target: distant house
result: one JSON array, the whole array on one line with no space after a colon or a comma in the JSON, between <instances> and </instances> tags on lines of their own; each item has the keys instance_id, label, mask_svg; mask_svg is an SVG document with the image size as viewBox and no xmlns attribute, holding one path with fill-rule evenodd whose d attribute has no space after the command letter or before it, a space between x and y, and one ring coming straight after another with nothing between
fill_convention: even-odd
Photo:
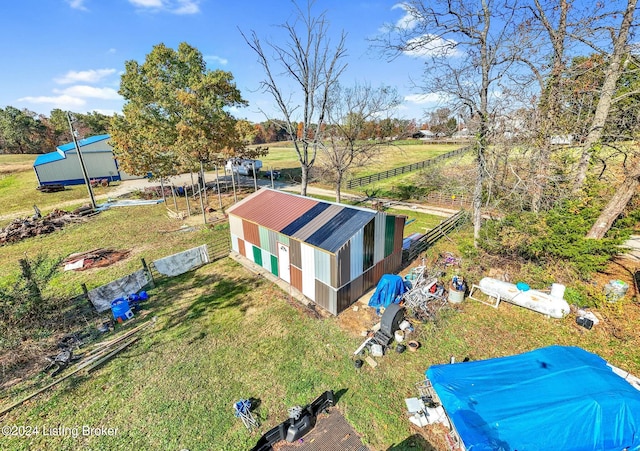
<instances>
[{"instance_id":1,"label":"distant house","mask_svg":"<svg viewBox=\"0 0 640 451\"><path fill-rule=\"evenodd\" d=\"M411 136L415 139L420 139L424 140L433 139L437 136L435 134L429 130L420 130L416 132Z\"/></svg>"},{"instance_id":2,"label":"distant house","mask_svg":"<svg viewBox=\"0 0 640 451\"><path fill-rule=\"evenodd\" d=\"M467 138L472 136L470 131L468 128L464 128L460 130L455 132L452 136L454 138Z\"/></svg>"},{"instance_id":3,"label":"distant house","mask_svg":"<svg viewBox=\"0 0 640 451\"><path fill-rule=\"evenodd\" d=\"M396 272L402 263L402 248L405 217L393 215L369 209L344 205L263 188L228 209L232 249L291 285L309 299L336 316L378 283L383 274Z\"/></svg>"},{"instance_id":4,"label":"distant house","mask_svg":"<svg viewBox=\"0 0 640 451\"><path fill-rule=\"evenodd\" d=\"M39 185L50 185L54 184L71 185L81 184L85 182L75 145L71 142L57 147L56 151L40 155L36 159L33 165ZM109 142L110 135L104 134L78 140L89 179L107 179L111 181L141 178L129 175L119 169L117 161L113 153L113 149Z\"/></svg>"}]
</instances>

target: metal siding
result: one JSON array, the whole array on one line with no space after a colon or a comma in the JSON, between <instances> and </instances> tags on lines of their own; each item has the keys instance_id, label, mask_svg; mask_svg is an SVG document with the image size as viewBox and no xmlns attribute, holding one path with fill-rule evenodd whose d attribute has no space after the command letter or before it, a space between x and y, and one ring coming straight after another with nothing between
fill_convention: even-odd
<instances>
[{"instance_id":1,"label":"metal siding","mask_svg":"<svg viewBox=\"0 0 640 451\"><path fill-rule=\"evenodd\" d=\"M402 244L406 217L402 216L396 216L395 234L394 241L394 251L401 250L402 248Z\"/></svg>"},{"instance_id":2,"label":"metal siding","mask_svg":"<svg viewBox=\"0 0 640 451\"><path fill-rule=\"evenodd\" d=\"M289 237L285 235L281 234L277 234L277 241L288 246L289 246Z\"/></svg>"},{"instance_id":3,"label":"metal siding","mask_svg":"<svg viewBox=\"0 0 640 451\"><path fill-rule=\"evenodd\" d=\"M343 206L337 205L323 204L329 206L320 212L316 217L311 220L303 227L296 231L293 236L302 241L307 241L309 237L316 232L326 224L334 219L336 215L346 208Z\"/></svg>"},{"instance_id":4,"label":"metal siding","mask_svg":"<svg viewBox=\"0 0 640 451\"><path fill-rule=\"evenodd\" d=\"M385 219L385 238L384 253L385 257L389 256L394 250L395 226L395 217L393 216L387 215Z\"/></svg>"},{"instance_id":5,"label":"metal siding","mask_svg":"<svg viewBox=\"0 0 640 451\"><path fill-rule=\"evenodd\" d=\"M326 285L319 281L317 281L315 288L315 298L314 300L316 304L328 311L330 311L330 292L332 291L330 287Z\"/></svg>"},{"instance_id":6,"label":"metal siding","mask_svg":"<svg viewBox=\"0 0 640 451\"><path fill-rule=\"evenodd\" d=\"M231 240L232 250L236 252L239 252L238 237L232 234L231 236Z\"/></svg>"},{"instance_id":7,"label":"metal siding","mask_svg":"<svg viewBox=\"0 0 640 451\"><path fill-rule=\"evenodd\" d=\"M291 281L291 285L299 291L302 292L303 288L302 273L301 269L298 268L292 265L291 267L290 265Z\"/></svg>"},{"instance_id":8,"label":"metal siding","mask_svg":"<svg viewBox=\"0 0 640 451\"><path fill-rule=\"evenodd\" d=\"M315 260L314 256L315 252L314 248L303 243L300 244L301 251L302 289L303 294L313 300L315 300L315 285L316 281L315 272Z\"/></svg>"},{"instance_id":9,"label":"metal siding","mask_svg":"<svg viewBox=\"0 0 640 451\"><path fill-rule=\"evenodd\" d=\"M278 260L276 256L275 255L271 255L270 257L271 261L271 271L273 275L278 276L279 276L278 265Z\"/></svg>"},{"instance_id":10,"label":"metal siding","mask_svg":"<svg viewBox=\"0 0 640 451\"><path fill-rule=\"evenodd\" d=\"M350 243L350 281L360 276L363 272L363 247L364 229L361 229L351 238Z\"/></svg>"},{"instance_id":11,"label":"metal siding","mask_svg":"<svg viewBox=\"0 0 640 451\"><path fill-rule=\"evenodd\" d=\"M261 245L260 244L260 238L257 224L250 222L246 220L243 220L243 232L245 241L246 241L257 246Z\"/></svg>"},{"instance_id":12,"label":"metal siding","mask_svg":"<svg viewBox=\"0 0 640 451\"><path fill-rule=\"evenodd\" d=\"M346 245L341 248L336 255L336 259L338 266L338 280L334 287L340 287L347 283L351 280L350 262L351 252L351 240Z\"/></svg>"},{"instance_id":13,"label":"metal siding","mask_svg":"<svg viewBox=\"0 0 640 451\"><path fill-rule=\"evenodd\" d=\"M246 256L246 251L245 242L244 240L239 238L238 241L238 251L241 255Z\"/></svg>"},{"instance_id":14,"label":"metal siding","mask_svg":"<svg viewBox=\"0 0 640 451\"><path fill-rule=\"evenodd\" d=\"M253 246L253 261L257 264L261 266L262 266L262 249L256 246Z\"/></svg>"},{"instance_id":15,"label":"metal siding","mask_svg":"<svg viewBox=\"0 0 640 451\"><path fill-rule=\"evenodd\" d=\"M234 215L229 215L229 217L230 233L233 234L242 239L244 239L244 234L242 222L243 222L241 218Z\"/></svg>"},{"instance_id":16,"label":"metal siding","mask_svg":"<svg viewBox=\"0 0 640 451\"><path fill-rule=\"evenodd\" d=\"M270 253L275 253L275 248L272 249L270 246L269 233L268 229L265 228L261 226L258 226L259 238L259 243L261 248L268 251Z\"/></svg>"},{"instance_id":17,"label":"metal siding","mask_svg":"<svg viewBox=\"0 0 640 451\"><path fill-rule=\"evenodd\" d=\"M262 249L261 252L262 253L261 257L262 265L267 271L271 272L271 254L267 251L264 249Z\"/></svg>"},{"instance_id":18,"label":"metal siding","mask_svg":"<svg viewBox=\"0 0 640 451\"><path fill-rule=\"evenodd\" d=\"M396 251L384 259L384 273L389 274L396 273L400 267L402 260L402 249Z\"/></svg>"},{"instance_id":19,"label":"metal siding","mask_svg":"<svg viewBox=\"0 0 640 451\"><path fill-rule=\"evenodd\" d=\"M278 235L275 231L269 230L268 231L268 240L269 244L268 248L271 253L271 254L275 255L277 252L277 241Z\"/></svg>"},{"instance_id":20,"label":"metal siding","mask_svg":"<svg viewBox=\"0 0 640 451\"><path fill-rule=\"evenodd\" d=\"M314 199L273 190L267 188L263 188L256 192L229 208L228 212L261 225L271 230L280 231L305 213L319 202Z\"/></svg>"},{"instance_id":21,"label":"metal siding","mask_svg":"<svg viewBox=\"0 0 640 451\"><path fill-rule=\"evenodd\" d=\"M323 251L319 249L314 249L314 254L315 276L318 280L328 285L332 284L331 283L331 269L330 254Z\"/></svg>"},{"instance_id":22,"label":"metal siding","mask_svg":"<svg viewBox=\"0 0 640 451\"><path fill-rule=\"evenodd\" d=\"M365 293L363 289L364 276L362 275L351 281L349 284L342 287L337 293L337 301L336 310L338 314L346 309Z\"/></svg>"},{"instance_id":23,"label":"metal siding","mask_svg":"<svg viewBox=\"0 0 640 451\"><path fill-rule=\"evenodd\" d=\"M375 218L375 232L374 259L374 265L381 261L384 257L385 222L383 213L378 213Z\"/></svg>"},{"instance_id":24,"label":"metal siding","mask_svg":"<svg viewBox=\"0 0 640 451\"><path fill-rule=\"evenodd\" d=\"M363 258L363 272L366 271L373 266L374 262L375 236L375 220L371 220L363 229L363 250L362 254Z\"/></svg>"},{"instance_id":25,"label":"metal siding","mask_svg":"<svg viewBox=\"0 0 640 451\"><path fill-rule=\"evenodd\" d=\"M333 288L339 287L338 280L339 275L338 273L339 269L339 265L337 255L331 254L329 258L330 266L330 286Z\"/></svg>"},{"instance_id":26,"label":"metal siding","mask_svg":"<svg viewBox=\"0 0 640 451\"><path fill-rule=\"evenodd\" d=\"M300 241L294 239L290 239L289 243L290 249L290 263L302 269L301 245Z\"/></svg>"}]
</instances>

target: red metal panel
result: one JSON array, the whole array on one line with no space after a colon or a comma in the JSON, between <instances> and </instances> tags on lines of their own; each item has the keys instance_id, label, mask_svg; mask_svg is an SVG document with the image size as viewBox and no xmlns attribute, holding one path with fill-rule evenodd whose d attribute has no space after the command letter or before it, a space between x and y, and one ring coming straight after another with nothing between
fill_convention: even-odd
<instances>
[{"instance_id":1,"label":"red metal panel","mask_svg":"<svg viewBox=\"0 0 640 451\"><path fill-rule=\"evenodd\" d=\"M273 190L267 188L263 188L244 199L227 210L228 212L258 224L275 231L280 231L294 220L298 218L319 202L310 198Z\"/></svg>"},{"instance_id":2,"label":"red metal panel","mask_svg":"<svg viewBox=\"0 0 640 451\"><path fill-rule=\"evenodd\" d=\"M243 239L239 238L238 239L238 244L239 252L241 255L246 256L246 254L245 243Z\"/></svg>"},{"instance_id":3,"label":"red metal panel","mask_svg":"<svg viewBox=\"0 0 640 451\"><path fill-rule=\"evenodd\" d=\"M258 225L252 222L246 221L248 220L243 220L243 233L245 241L260 247L260 238Z\"/></svg>"},{"instance_id":4,"label":"red metal panel","mask_svg":"<svg viewBox=\"0 0 640 451\"><path fill-rule=\"evenodd\" d=\"M295 288L301 292L302 292L302 270L292 265L290 267L290 271L291 285Z\"/></svg>"},{"instance_id":5,"label":"red metal panel","mask_svg":"<svg viewBox=\"0 0 640 451\"><path fill-rule=\"evenodd\" d=\"M397 272L400 267L402 260L402 249L396 251L387 257L384 261L384 272L387 274L392 274Z\"/></svg>"}]
</instances>

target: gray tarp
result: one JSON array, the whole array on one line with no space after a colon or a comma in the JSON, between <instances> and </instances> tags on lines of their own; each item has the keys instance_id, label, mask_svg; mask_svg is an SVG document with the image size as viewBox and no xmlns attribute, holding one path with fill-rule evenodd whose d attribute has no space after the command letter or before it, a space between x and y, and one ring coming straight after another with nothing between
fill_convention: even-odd
<instances>
[{"instance_id":1,"label":"gray tarp","mask_svg":"<svg viewBox=\"0 0 640 451\"><path fill-rule=\"evenodd\" d=\"M145 269L141 269L133 273L94 289L88 292L88 296L96 309L100 313L111 309L111 302L116 299L139 291L151 281Z\"/></svg>"},{"instance_id":2,"label":"gray tarp","mask_svg":"<svg viewBox=\"0 0 640 451\"><path fill-rule=\"evenodd\" d=\"M207 248L206 244L195 248L153 261L156 270L161 274L167 276L176 276L184 273L194 268L209 262Z\"/></svg>"}]
</instances>

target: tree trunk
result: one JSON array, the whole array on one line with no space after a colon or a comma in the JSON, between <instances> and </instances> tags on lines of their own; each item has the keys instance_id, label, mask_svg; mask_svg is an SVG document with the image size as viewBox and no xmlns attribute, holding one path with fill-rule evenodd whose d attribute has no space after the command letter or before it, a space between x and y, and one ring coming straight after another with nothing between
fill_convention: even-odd
<instances>
[{"instance_id":1,"label":"tree trunk","mask_svg":"<svg viewBox=\"0 0 640 451\"><path fill-rule=\"evenodd\" d=\"M307 193L308 178L309 172L309 168L306 164L301 164L301 195L306 197Z\"/></svg>"},{"instance_id":2,"label":"tree trunk","mask_svg":"<svg viewBox=\"0 0 640 451\"><path fill-rule=\"evenodd\" d=\"M341 191L342 175L339 171L336 178L335 186L336 200L337 203L341 203Z\"/></svg>"},{"instance_id":3,"label":"tree trunk","mask_svg":"<svg viewBox=\"0 0 640 451\"><path fill-rule=\"evenodd\" d=\"M640 159L631 172L626 176L624 180L602 212L586 236L586 238L601 239L609 230L614 222L623 211L638 189L640 185Z\"/></svg>"},{"instance_id":4,"label":"tree trunk","mask_svg":"<svg viewBox=\"0 0 640 451\"><path fill-rule=\"evenodd\" d=\"M582 152L573 189L574 193L581 190L585 182L591 155L593 148L601 139L613 100L618 80L624 68L621 62L623 57L627 51L627 44L629 31L632 24L634 13L636 8L637 0L628 0L627 7L620 26L620 31L614 42L614 47L610 62L605 74L605 78L590 130L582 147Z\"/></svg>"}]
</instances>

